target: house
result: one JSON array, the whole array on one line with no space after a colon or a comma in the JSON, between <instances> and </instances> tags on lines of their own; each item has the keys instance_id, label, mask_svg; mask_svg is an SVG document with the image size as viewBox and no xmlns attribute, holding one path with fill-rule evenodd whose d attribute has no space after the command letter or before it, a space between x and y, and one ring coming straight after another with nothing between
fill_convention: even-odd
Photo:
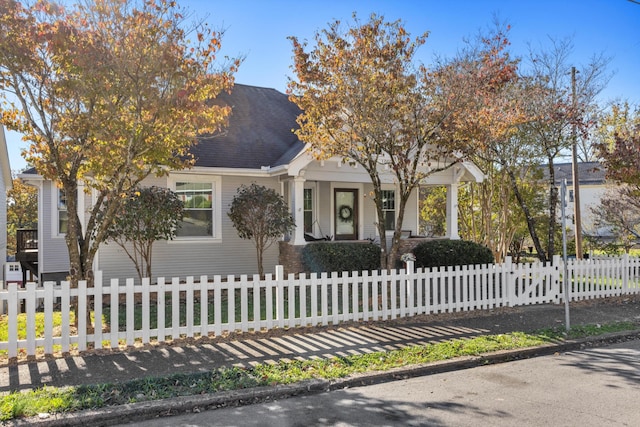
<instances>
[{"instance_id":1,"label":"house","mask_svg":"<svg viewBox=\"0 0 640 427\"><path fill-rule=\"evenodd\" d=\"M0 199L0 225L1 229L0 234L0 259L3 265L2 271L4 271L4 265L7 259L7 204L6 191L12 187L12 182L10 166L4 130L4 126L0 126L0 192L3 196ZM2 277L3 281L7 279Z\"/></svg>"},{"instance_id":2,"label":"house","mask_svg":"<svg viewBox=\"0 0 640 427\"><path fill-rule=\"evenodd\" d=\"M612 185L606 181L606 168L598 162L580 162L578 166L580 210L581 214L581 222L583 235L592 236L600 236L608 231L599 229L595 224L595 219L591 209L599 205L601 199L606 192ZM573 181L572 163L554 164L555 184L559 189L566 178L567 192L566 199L567 227L573 235L575 224L574 214L575 210L575 197Z\"/></svg>"},{"instance_id":3,"label":"house","mask_svg":"<svg viewBox=\"0 0 640 427\"><path fill-rule=\"evenodd\" d=\"M273 89L236 84L230 94L223 93L216 99L233 107L228 127L219 134L201 137L192 150L196 160L194 168L175 171L164 177L147 179L143 184L170 187L185 201L198 200L207 202L187 205L183 224L174 240L157 242L154 246L152 267L154 276L253 274L258 272L253 242L240 239L226 214L239 186L253 182L276 190L288 203L297 226L291 236L285 237L287 247L302 247L308 243L305 237L330 235L336 240L353 241L378 238L375 225L378 220L371 195L373 188L368 175L362 167L346 165L338 158L319 161L312 158L293 132L300 110L286 95ZM64 239L66 220L66 201L54 182L47 181L33 171L19 177L39 189L38 263L42 280L52 280L64 277L68 269L68 257ZM448 189L448 218L447 237L457 239L457 187L460 182L482 180L482 173L471 163L458 163L453 167L429 177L423 185L445 185ZM105 243L99 250L95 262L95 269L102 270L105 278L136 277L135 269L119 246ZM390 173L384 176L386 222L391 226L396 216L395 187ZM417 190L408 205L403 228L418 235L419 213ZM265 253L264 264L267 272L281 261L279 245L274 245ZM91 204L91 194L80 193L79 205L87 209Z\"/></svg>"}]
</instances>

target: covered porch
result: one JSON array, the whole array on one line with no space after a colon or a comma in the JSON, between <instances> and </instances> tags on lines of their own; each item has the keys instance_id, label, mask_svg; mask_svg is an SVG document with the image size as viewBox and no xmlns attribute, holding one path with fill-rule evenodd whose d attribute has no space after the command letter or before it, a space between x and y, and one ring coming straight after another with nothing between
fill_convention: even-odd
<instances>
[{"instance_id":1,"label":"covered porch","mask_svg":"<svg viewBox=\"0 0 640 427\"><path fill-rule=\"evenodd\" d=\"M383 203L384 218L378 218L374 201L374 188L368 173L360 165L344 163L339 157L326 160L314 160L304 151L291 162L285 174L280 176L281 192L289 204L296 226L295 230L287 240L287 245L302 246L317 239L341 241L353 241L364 240L379 242L381 238L390 239L395 229L399 205L396 195L399 191L395 183L393 174L383 171L382 175ZM483 181L483 174L473 163L460 162L443 171L429 175L420 185L425 186L443 186L446 190L446 232L442 238L459 239L457 210L458 188L462 183ZM425 231L420 229L420 207L419 190L415 188L407 204L402 228L404 237L421 236ZM385 236L379 236L376 224L382 220L387 231Z\"/></svg>"}]
</instances>

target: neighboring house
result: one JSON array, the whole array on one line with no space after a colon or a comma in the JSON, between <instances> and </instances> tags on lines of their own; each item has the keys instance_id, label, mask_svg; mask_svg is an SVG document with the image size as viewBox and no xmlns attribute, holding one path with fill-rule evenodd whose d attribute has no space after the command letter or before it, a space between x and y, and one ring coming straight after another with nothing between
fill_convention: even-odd
<instances>
[{"instance_id":1,"label":"neighboring house","mask_svg":"<svg viewBox=\"0 0 640 427\"><path fill-rule=\"evenodd\" d=\"M240 239L226 213L240 185L254 182L274 189L286 199L297 225L294 234L285 237L290 245L301 246L308 244L304 237L332 235L335 240L352 240L379 239L375 225L378 220L372 197L373 187L365 170L361 167L344 164L337 158L321 161L314 160L293 132L300 110L284 94L272 89L237 84L230 94L222 93L216 100L233 107L228 127L222 132L211 137L201 137L192 150L196 160L194 168L172 172L166 177L148 179L143 184L170 187L185 201L193 201L185 210L185 219L174 241L158 241L154 246L152 267L154 277L244 274L257 273L255 249L252 241ZM19 176L26 182L39 188L38 262L42 280L60 279L68 270L68 257L64 239L66 223L66 202L56 185L33 172ZM423 185L445 185L448 189L447 211L448 215L447 238L458 238L457 223L457 187L461 181L480 181L483 175L473 164L459 163L445 171L429 177ZM105 278L121 278L136 277L135 269L120 247L112 243L102 245L95 260L95 269L103 271ZM397 214L395 200L396 191L392 176L388 174L384 177L386 197L384 221L391 227ZM419 214L418 191L408 204L403 227L410 234L418 234ZM280 252L278 245L274 245L265 253L264 264L267 272L278 264ZM86 210L91 204L91 195L80 191L79 205Z\"/></svg>"},{"instance_id":2,"label":"neighboring house","mask_svg":"<svg viewBox=\"0 0 640 427\"><path fill-rule=\"evenodd\" d=\"M6 191L12 187L12 183L10 166L6 142L4 130L4 127L0 125L0 194L3 194L0 198L0 259L2 262L2 271L4 271L4 265L7 259L7 202ZM5 279L3 276L2 278L3 282Z\"/></svg>"},{"instance_id":3,"label":"neighboring house","mask_svg":"<svg viewBox=\"0 0 640 427\"><path fill-rule=\"evenodd\" d=\"M611 184L605 181L606 170L604 166L597 162L584 162L578 164L579 192L582 230L584 235L601 236L603 232L607 233L608 231L598 229L595 224L595 219L591 209L599 205L601 199ZM575 219L574 215L575 207L575 195L573 183L572 163L563 163L554 165L555 177L555 183L558 188L562 185L562 181L566 179L567 187L566 204L567 226L572 233L575 225Z\"/></svg>"},{"instance_id":4,"label":"neighboring house","mask_svg":"<svg viewBox=\"0 0 640 427\"><path fill-rule=\"evenodd\" d=\"M5 284L14 283L21 285L24 283L23 270L22 270L20 262L15 261L14 257L9 256L5 264L4 269L4 278ZM34 281L38 280L29 272L24 275L26 278L26 282Z\"/></svg>"}]
</instances>

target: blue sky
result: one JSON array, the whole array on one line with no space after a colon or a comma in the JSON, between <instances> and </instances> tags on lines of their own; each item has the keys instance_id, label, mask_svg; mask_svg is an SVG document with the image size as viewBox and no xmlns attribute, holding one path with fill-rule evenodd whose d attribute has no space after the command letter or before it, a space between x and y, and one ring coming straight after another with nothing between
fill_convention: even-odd
<instances>
[{"instance_id":1,"label":"blue sky","mask_svg":"<svg viewBox=\"0 0 640 427\"><path fill-rule=\"evenodd\" d=\"M463 38L474 35L480 30L491 27L494 16L511 25L510 38L514 55L525 55L528 44L538 47L548 46L549 37L557 39L572 38L574 50L571 60L577 66L587 63L592 56L603 52L612 58L608 70L615 73L601 97L601 101L624 99L640 105L640 5L626 0L365 0L178 0L198 17L204 17L213 28L226 28L221 54L233 57L243 54L246 58L235 77L238 83L275 88L284 92L292 63L291 45L287 37L292 35L312 43L314 34L335 19L349 21L354 10L363 21L372 13L383 15L389 22L400 18L413 36L429 31L430 35L425 45L420 48L417 59L428 66L436 55L451 56L462 46ZM20 155L20 148L26 145L20 141L20 135L8 132L7 139L12 169L17 170L26 166Z\"/></svg>"}]
</instances>

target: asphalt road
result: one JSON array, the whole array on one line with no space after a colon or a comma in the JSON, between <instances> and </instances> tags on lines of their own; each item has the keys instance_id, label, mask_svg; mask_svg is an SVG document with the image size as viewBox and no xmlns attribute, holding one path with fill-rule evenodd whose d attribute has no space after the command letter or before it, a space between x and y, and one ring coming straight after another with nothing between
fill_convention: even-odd
<instances>
[{"instance_id":1,"label":"asphalt road","mask_svg":"<svg viewBox=\"0 0 640 427\"><path fill-rule=\"evenodd\" d=\"M640 341L636 340L601 348L596 348L398 381L293 398L240 407L226 408L151 420L133 424L139 426L270 426L476 426L480 425L503 426L640 426Z\"/></svg>"}]
</instances>

